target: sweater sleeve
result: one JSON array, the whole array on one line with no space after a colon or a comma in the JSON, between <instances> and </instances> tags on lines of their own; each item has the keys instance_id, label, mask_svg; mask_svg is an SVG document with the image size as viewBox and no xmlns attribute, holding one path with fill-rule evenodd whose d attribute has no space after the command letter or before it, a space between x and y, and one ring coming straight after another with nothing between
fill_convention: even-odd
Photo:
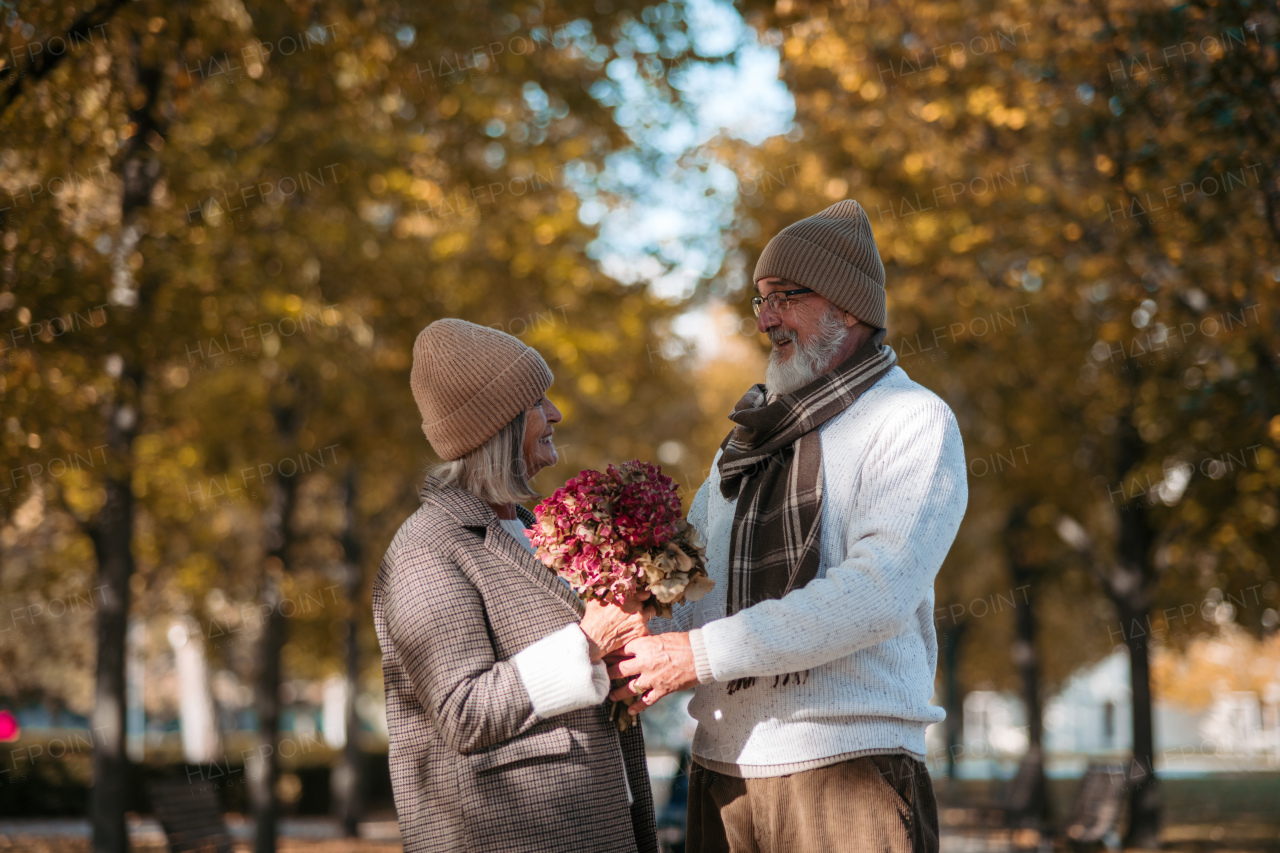
<instances>
[{"instance_id":1,"label":"sweater sleeve","mask_svg":"<svg viewBox=\"0 0 1280 853\"><path fill-rule=\"evenodd\" d=\"M591 663L587 638L577 623L572 623L521 650L512 659L528 694L535 714L542 719L599 704L604 701L609 691L610 680L603 662Z\"/></svg>"},{"instance_id":2,"label":"sweater sleeve","mask_svg":"<svg viewBox=\"0 0 1280 853\"><path fill-rule=\"evenodd\" d=\"M885 423L868 451L853 508L844 519L824 515L824 523L843 525L846 559L817 579L779 599L761 602L729 617L710 622L702 627L700 640L715 681L798 671L819 666L889 639L901 632L927 593L955 537L967 504L967 483L962 442L953 413L936 397L923 405L910 406Z\"/></svg>"},{"instance_id":3,"label":"sweater sleeve","mask_svg":"<svg viewBox=\"0 0 1280 853\"><path fill-rule=\"evenodd\" d=\"M649 632L654 635L668 632L689 631L698 607L705 598L697 602L688 602L674 607L671 619L657 618L651 619L648 625ZM687 520L706 541L708 491L712 480L708 479L700 487L691 503Z\"/></svg>"}]
</instances>

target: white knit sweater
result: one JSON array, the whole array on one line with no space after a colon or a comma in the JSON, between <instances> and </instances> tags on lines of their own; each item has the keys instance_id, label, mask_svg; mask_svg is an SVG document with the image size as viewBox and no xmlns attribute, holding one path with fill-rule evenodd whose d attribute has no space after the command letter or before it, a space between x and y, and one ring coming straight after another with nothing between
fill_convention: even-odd
<instances>
[{"instance_id":1,"label":"white knit sweater","mask_svg":"<svg viewBox=\"0 0 1280 853\"><path fill-rule=\"evenodd\" d=\"M902 752L924 757L926 727L945 718L944 710L931 704L937 653L933 582L960 525L968 501L963 444L953 412L941 399L895 367L850 407L820 427L824 490L818 576L803 588L725 617L726 572L735 504L722 498L716 465L693 501L689 517L707 544L708 572L717 585L702 601L677 607L672 620L652 620L651 632L689 630L700 682L688 710L699 721L692 750L700 763L716 771L744 777L780 776L867 754ZM755 676L755 683L740 689L728 682Z\"/></svg>"}]
</instances>

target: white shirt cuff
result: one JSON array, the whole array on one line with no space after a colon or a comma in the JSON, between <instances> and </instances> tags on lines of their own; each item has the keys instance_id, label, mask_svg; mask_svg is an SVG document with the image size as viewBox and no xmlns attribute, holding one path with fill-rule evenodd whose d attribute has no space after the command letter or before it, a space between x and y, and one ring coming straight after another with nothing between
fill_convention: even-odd
<instances>
[{"instance_id":1,"label":"white shirt cuff","mask_svg":"<svg viewBox=\"0 0 1280 853\"><path fill-rule=\"evenodd\" d=\"M694 659L696 673L700 684L708 684L715 681L709 660L701 629L694 629L689 632L689 640Z\"/></svg>"},{"instance_id":2,"label":"white shirt cuff","mask_svg":"<svg viewBox=\"0 0 1280 853\"><path fill-rule=\"evenodd\" d=\"M572 623L523 649L512 658L530 699L535 714L542 719L599 704L607 697L611 685L604 662L591 663L587 638L576 623Z\"/></svg>"}]
</instances>

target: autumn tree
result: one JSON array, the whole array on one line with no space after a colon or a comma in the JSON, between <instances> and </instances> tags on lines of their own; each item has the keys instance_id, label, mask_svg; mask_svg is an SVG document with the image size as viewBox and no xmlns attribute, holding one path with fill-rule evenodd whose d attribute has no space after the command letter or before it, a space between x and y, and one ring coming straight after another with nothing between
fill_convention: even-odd
<instances>
[{"instance_id":1,"label":"autumn tree","mask_svg":"<svg viewBox=\"0 0 1280 853\"><path fill-rule=\"evenodd\" d=\"M656 445L688 428L661 405L686 393L680 371L652 371L656 329L676 308L604 277L586 253L594 232L579 221L572 181L625 139L586 90L609 56L610 22L639 14L625 3L605 18L590 4L496 6L490 10L385 3L246 4L111 2L83 14L59 4L39 7L4 32L5 77L3 125L10 197L30 185L25 206L4 221L4 315L35 329L26 345L9 353L0 387L10 425L4 451L12 468L102 448L106 462L38 483L29 499L84 527L107 602L98 613L95 722L106 733L94 756L94 849L123 851L128 768L124 755L124 624L131 609L146 616L185 610L211 623L232 597L259 601L269 615L257 650L237 663L257 670L262 762L254 793L259 851L273 849L276 696L281 650L301 624L283 624L277 603L288 591L317 582L338 558L343 524L309 522L314 489L340 491L339 470L359 460L359 513L369 526L363 569L369 575L390 533L411 508L427 453L406 381L413 336L437 316L460 316L512 332L543 351L558 377L553 393L565 414L562 468L654 454ZM106 320L68 334L47 319L96 311ZM73 536L34 560L86 559Z\"/></svg>"},{"instance_id":2,"label":"autumn tree","mask_svg":"<svg viewBox=\"0 0 1280 853\"><path fill-rule=\"evenodd\" d=\"M908 373L946 398L959 417L970 462L971 509L939 582L940 604L955 590L1000 586L1007 561L1005 519L1026 512L1017 550L1032 556L1047 588L1074 591L1068 600L1039 596L1030 606L1087 639L1053 662L1067 671L1106 650L1092 596L1110 599L1118 622L1143 624L1158 606L1225 583L1256 583L1272 576L1275 512L1267 488L1274 482L1273 365L1260 353L1276 351L1266 307L1276 252L1267 221L1269 192L1259 179L1244 186L1239 169L1268 158L1241 154L1269 141L1270 115L1240 94L1266 88L1270 18L1242 7L1192 5L1171 19L1163 7L1115 3L1030 5L1010 1L979 9L968 3L827 6L792 2L761 8L754 21L783 45L783 76L797 99L796 131L755 148L722 143L719 155L742 174L775 174L795 163L797 180L769 206L741 205L741 246L753 257L777 229L849 195L868 209L889 276L890 342ZM1152 844L1159 824L1150 723L1149 638L1127 633L1135 712L1129 843ZM1197 49L1178 59L1189 86L1132 82L1161 48L1252 24L1264 35L1228 55ZM1200 461L1252 446L1259 455L1216 478L1187 471ZM1166 190L1228 169L1236 170L1236 193L1211 192L1212 182L1171 199ZM1223 512L1209 511L1200 495L1221 494L1228 475L1238 496ZM979 480L974 464L1001 465L1006 470ZM1091 558L1072 562L1081 547Z\"/></svg>"}]
</instances>

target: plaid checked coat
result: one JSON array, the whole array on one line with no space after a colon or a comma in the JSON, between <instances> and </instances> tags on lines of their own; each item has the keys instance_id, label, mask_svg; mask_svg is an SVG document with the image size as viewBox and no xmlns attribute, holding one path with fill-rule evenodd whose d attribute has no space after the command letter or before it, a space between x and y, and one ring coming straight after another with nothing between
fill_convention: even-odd
<instances>
[{"instance_id":1,"label":"plaid checked coat","mask_svg":"<svg viewBox=\"0 0 1280 853\"><path fill-rule=\"evenodd\" d=\"M657 853L654 808L639 725L620 735L608 719L607 703L541 720L536 715L512 659L517 652L581 617L584 608L571 590L504 531L491 507L472 495L428 477L420 495L423 506L401 526L382 562L373 590L373 616L383 655L392 784L405 851L490 851L544 853ZM635 803L628 808L623 761ZM526 527L532 523L531 513L519 508Z\"/></svg>"}]
</instances>

